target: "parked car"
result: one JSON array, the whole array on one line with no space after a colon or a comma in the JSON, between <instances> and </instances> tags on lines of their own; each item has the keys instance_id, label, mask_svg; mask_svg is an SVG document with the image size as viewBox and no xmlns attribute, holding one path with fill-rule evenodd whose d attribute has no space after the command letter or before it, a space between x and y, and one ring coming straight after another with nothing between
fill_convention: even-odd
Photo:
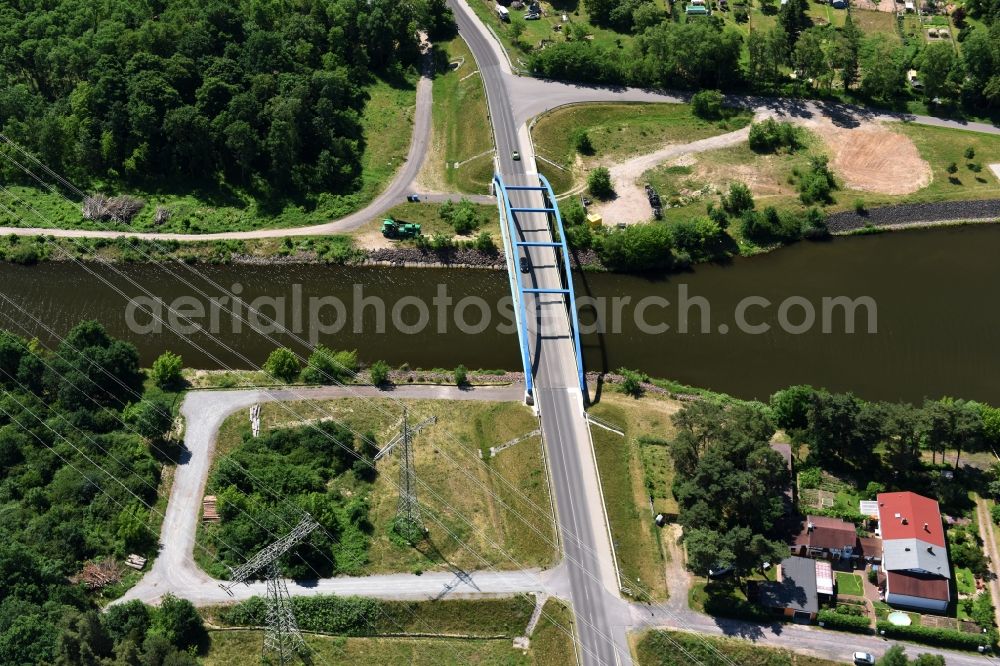
<instances>
[{"instance_id":1,"label":"parked car","mask_svg":"<svg viewBox=\"0 0 1000 666\"><path fill-rule=\"evenodd\" d=\"M858 666L870 666L876 663L876 658L870 653L857 651L853 653L853 663Z\"/></svg>"},{"instance_id":2,"label":"parked car","mask_svg":"<svg viewBox=\"0 0 1000 666\"><path fill-rule=\"evenodd\" d=\"M526 20L538 20L541 18L540 14L534 13L526 13L523 18Z\"/></svg>"},{"instance_id":3,"label":"parked car","mask_svg":"<svg viewBox=\"0 0 1000 666\"><path fill-rule=\"evenodd\" d=\"M529 262L527 256L522 256L519 260L520 271L523 273L529 273Z\"/></svg>"},{"instance_id":4,"label":"parked car","mask_svg":"<svg viewBox=\"0 0 1000 666\"><path fill-rule=\"evenodd\" d=\"M519 151L515 150L516 151L513 151L511 156L513 161L520 161L520 156Z\"/></svg>"},{"instance_id":5,"label":"parked car","mask_svg":"<svg viewBox=\"0 0 1000 666\"><path fill-rule=\"evenodd\" d=\"M418 202L421 200L420 199L419 195L415 193L410 193L412 194L407 195L407 201L410 202Z\"/></svg>"},{"instance_id":6,"label":"parked car","mask_svg":"<svg viewBox=\"0 0 1000 666\"><path fill-rule=\"evenodd\" d=\"M723 578L732 574L734 570L733 567L721 564L718 564L708 571L708 577L711 579L718 579Z\"/></svg>"}]
</instances>

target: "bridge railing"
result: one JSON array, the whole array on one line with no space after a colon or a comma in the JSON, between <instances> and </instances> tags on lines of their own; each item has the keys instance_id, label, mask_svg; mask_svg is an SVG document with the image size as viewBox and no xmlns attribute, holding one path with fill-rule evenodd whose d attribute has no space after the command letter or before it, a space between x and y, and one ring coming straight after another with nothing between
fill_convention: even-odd
<instances>
[{"instance_id":1,"label":"bridge railing","mask_svg":"<svg viewBox=\"0 0 1000 666\"><path fill-rule=\"evenodd\" d=\"M507 186L500 173L494 173L494 186L498 208L502 221L501 228L508 269L511 275L512 296L515 300L515 314L528 397L533 399L533 379L525 300L525 294L562 294L566 301L568 323L572 332L579 385L582 393L586 395L586 388L574 287L566 237L555 196L548 181L542 175L538 174L539 186ZM526 288L519 267L519 249L528 247L551 247L560 255L556 262L562 264L561 276L562 286L556 289ZM518 240L516 213L542 213L546 215L550 230L555 232L554 242L528 241ZM537 191L543 195L544 207L520 208L511 205L509 191Z\"/></svg>"}]
</instances>

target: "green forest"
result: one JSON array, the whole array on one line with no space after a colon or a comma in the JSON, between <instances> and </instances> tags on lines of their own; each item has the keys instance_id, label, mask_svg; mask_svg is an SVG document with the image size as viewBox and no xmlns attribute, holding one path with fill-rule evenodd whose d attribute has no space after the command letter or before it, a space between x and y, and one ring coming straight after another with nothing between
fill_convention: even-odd
<instances>
[{"instance_id":1,"label":"green forest","mask_svg":"<svg viewBox=\"0 0 1000 666\"><path fill-rule=\"evenodd\" d=\"M417 28L448 32L453 20L442 0L400 3L389 0L80 0L3 2L0 13L0 125L4 134L79 186L224 193L234 187L270 201L307 200L318 193L350 193L359 188L365 141L360 121L370 88L378 79L402 83L419 57ZM2 177L30 183L30 178L8 160L0 166Z\"/></svg>"},{"instance_id":2,"label":"green forest","mask_svg":"<svg viewBox=\"0 0 1000 666\"><path fill-rule=\"evenodd\" d=\"M173 426L173 394L147 382L134 345L111 338L97 322L84 322L73 328L53 350L0 330L0 578L0 664L98 664L122 654L129 658L119 663L162 663L167 655L176 654L174 665L191 664L181 652L201 641L198 617L188 602L170 601L159 611L148 611L140 604L128 611L99 614L98 603L118 596L139 574L126 574L121 561L131 553L150 558L156 555L159 525L158 490L163 470L177 458L166 436ZM99 566L106 579L97 584L88 571Z\"/></svg>"}]
</instances>

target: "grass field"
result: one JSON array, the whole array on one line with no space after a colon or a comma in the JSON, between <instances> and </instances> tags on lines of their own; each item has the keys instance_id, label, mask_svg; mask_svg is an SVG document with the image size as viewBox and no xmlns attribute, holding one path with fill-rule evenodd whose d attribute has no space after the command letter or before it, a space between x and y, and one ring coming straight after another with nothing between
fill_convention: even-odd
<instances>
[{"instance_id":1,"label":"grass field","mask_svg":"<svg viewBox=\"0 0 1000 666\"><path fill-rule=\"evenodd\" d=\"M476 63L463 39L459 37L436 48L445 50L447 62L455 65L437 73L433 83L433 137L431 150L420 177L422 183L437 190L486 194L493 172L492 154L482 155L493 149L493 139L489 119L485 92L481 76L477 72ZM453 163L472 160L455 169Z\"/></svg>"},{"instance_id":2,"label":"grass field","mask_svg":"<svg viewBox=\"0 0 1000 666\"><path fill-rule=\"evenodd\" d=\"M688 142L734 130L749 123L750 115L742 113L725 121L712 122L695 117L688 104L588 104L559 108L540 116L532 126L532 135L537 153L562 167L562 170L540 160L540 168L558 192L570 189L576 181L581 181L588 169L601 164L605 165L654 150L670 142ZM574 144L574 137L579 130L586 131L594 147L594 155L586 157L577 154Z\"/></svg>"},{"instance_id":3,"label":"grass field","mask_svg":"<svg viewBox=\"0 0 1000 666\"><path fill-rule=\"evenodd\" d=\"M405 615L410 623L388 630L427 633L445 633L473 638L396 638L388 637L354 638L306 634L305 639L313 653L311 662L298 660L292 663L347 663L362 666L395 666L399 664L457 666L472 664L504 666L543 666L575 663L572 612L560 602L550 598L545 604L542 615L531 638L530 648L526 652L513 648L512 638L523 633L528 619L519 607L517 613L503 612L499 620L495 615L498 607L507 608L512 600L427 602L408 604L398 614L390 609L386 616ZM203 660L206 666L244 665L248 655L260 653L263 637L260 631L234 630L219 630L210 632L210 647ZM498 638L474 638L487 634Z\"/></svg>"},{"instance_id":4,"label":"grass field","mask_svg":"<svg viewBox=\"0 0 1000 666\"><path fill-rule=\"evenodd\" d=\"M452 237L456 240L472 240L479 233L484 231L490 233L497 246L501 245L500 224L496 206L492 205L474 204L479 212L482 224L478 229L465 236L458 236L453 228L440 214L442 204L425 202L415 203L408 202L397 205L384 214L359 227L352 235L361 247L367 247L373 244L411 246L417 242L411 239L386 242L381 235L381 226L384 219L389 216L398 221L420 223L422 235L426 237L441 235Z\"/></svg>"},{"instance_id":5,"label":"grass field","mask_svg":"<svg viewBox=\"0 0 1000 666\"><path fill-rule=\"evenodd\" d=\"M842 595L863 596L864 594L862 580L859 575L845 572L836 572L837 593Z\"/></svg>"},{"instance_id":6,"label":"grass field","mask_svg":"<svg viewBox=\"0 0 1000 666\"><path fill-rule=\"evenodd\" d=\"M639 666L686 666L692 662L710 666L721 666L735 663L744 666L834 666L841 663L796 653L787 650L759 646L750 641L730 638L719 638L674 631L649 631L633 635L631 641Z\"/></svg>"},{"instance_id":7,"label":"grass field","mask_svg":"<svg viewBox=\"0 0 1000 666\"><path fill-rule=\"evenodd\" d=\"M413 425L434 414L439 420L414 437L414 447L419 499L429 539L417 549L398 546L389 537L389 528L395 516L398 497L398 458L392 455L378 462L379 475L371 491L369 518L373 525L364 573L431 570L451 565L465 569L542 567L553 564L556 557L551 507L539 438L531 438L483 463L478 453L538 427L530 410L518 403L407 401ZM360 433L372 432L379 443L386 443L394 434L402 410L392 399L357 399L351 398L310 403L266 404L262 406L262 429L331 416ZM234 448L249 430L247 414L243 411L226 420L219 432L216 461ZM207 555L199 551L200 562L207 567ZM202 525L203 532L214 527Z\"/></svg>"},{"instance_id":8,"label":"grass field","mask_svg":"<svg viewBox=\"0 0 1000 666\"><path fill-rule=\"evenodd\" d=\"M665 598L667 594L662 551L648 499L653 494L655 509L671 515L676 515L677 507L671 491L673 469L665 445L640 442L649 437L664 438L673 430L668 417L678 408L675 402L657 397L649 397L639 400L606 391L591 411L596 416L625 429L625 437L595 426L591 429L613 538L625 587L631 588L635 597Z\"/></svg>"},{"instance_id":9,"label":"grass field","mask_svg":"<svg viewBox=\"0 0 1000 666\"><path fill-rule=\"evenodd\" d=\"M78 202L71 202L47 190L17 185L8 188L25 203L15 202L9 206L20 220L5 212L0 213L0 226L99 229L118 229L188 233L203 233L311 225L341 217L361 208L382 190L405 159L410 141L415 100L415 85L411 82L399 88L379 80L367 90L370 96L362 118L366 145L362 160L362 184L357 192L341 195L319 194L315 206L289 202L281 210L267 210L258 205L248 193L228 189L205 190L205 183L179 183L161 191L132 191L127 192L146 200L146 205L128 226L83 220ZM157 206L168 207L173 212L168 222L158 225L153 220Z\"/></svg>"}]
</instances>

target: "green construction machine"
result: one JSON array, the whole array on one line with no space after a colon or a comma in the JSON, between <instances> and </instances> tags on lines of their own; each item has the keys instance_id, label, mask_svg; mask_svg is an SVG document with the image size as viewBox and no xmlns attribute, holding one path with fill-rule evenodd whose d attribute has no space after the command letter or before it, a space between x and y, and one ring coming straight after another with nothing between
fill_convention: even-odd
<instances>
[{"instance_id":1,"label":"green construction machine","mask_svg":"<svg viewBox=\"0 0 1000 666\"><path fill-rule=\"evenodd\" d=\"M382 233L384 237L392 239L407 239L414 238L421 235L421 228L420 224L414 223L401 222L391 218L387 218L383 221L382 228Z\"/></svg>"}]
</instances>

